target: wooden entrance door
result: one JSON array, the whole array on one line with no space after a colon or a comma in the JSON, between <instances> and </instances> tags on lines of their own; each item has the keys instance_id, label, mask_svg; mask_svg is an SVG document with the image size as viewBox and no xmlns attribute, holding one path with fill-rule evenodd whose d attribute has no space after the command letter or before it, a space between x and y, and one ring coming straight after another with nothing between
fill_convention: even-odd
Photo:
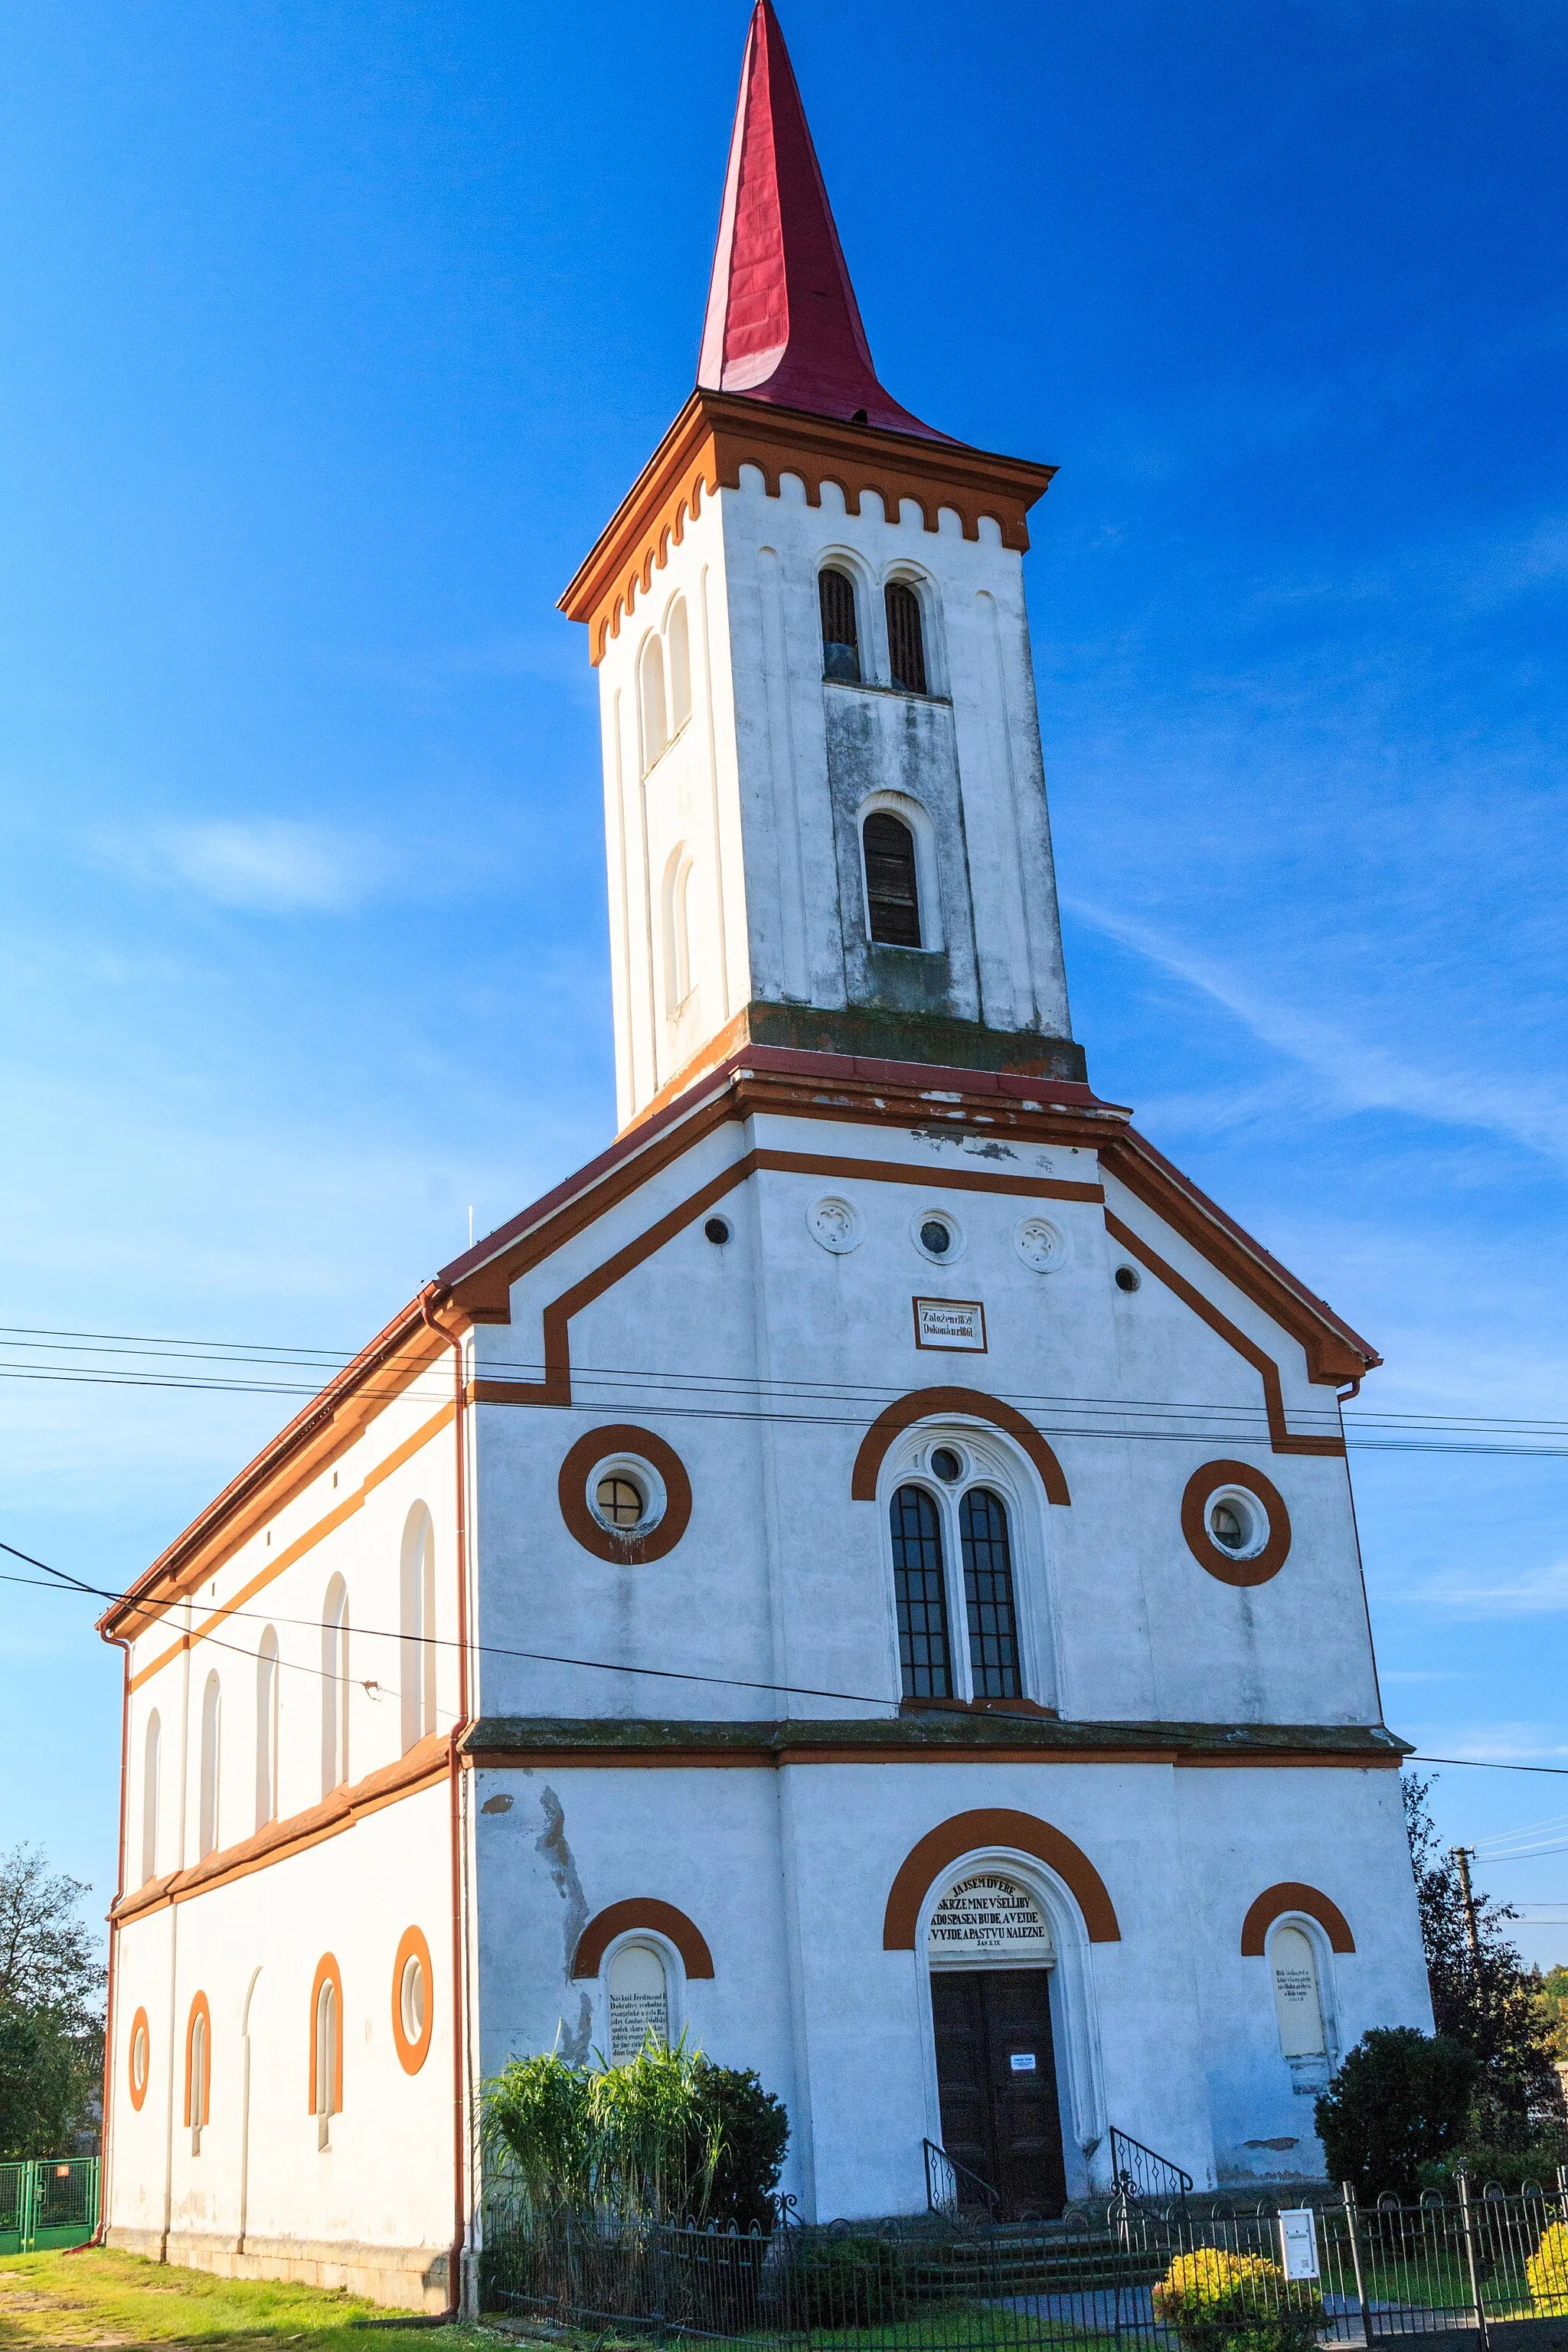
<instances>
[{"instance_id":1,"label":"wooden entrance door","mask_svg":"<svg viewBox=\"0 0 1568 2352\"><path fill-rule=\"evenodd\" d=\"M1058 2216L1066 2203L1065 2171L1050 2019L1048 1970L1036 1969L932 1970L931 1979L943 2145L950 2156L997 2189L1005 2220Z\"/></svg>"}]
</instances>

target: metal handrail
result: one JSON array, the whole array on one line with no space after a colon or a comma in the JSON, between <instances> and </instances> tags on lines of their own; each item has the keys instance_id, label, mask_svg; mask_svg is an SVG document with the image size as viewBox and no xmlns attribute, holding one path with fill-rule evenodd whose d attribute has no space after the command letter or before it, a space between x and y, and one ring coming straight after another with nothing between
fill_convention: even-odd
<instances>
[{"instance_id":1,"label":"metal handrail","mask_svg":"<svg viewBox=\"0 0 1568 2352\"><path fill-rule=\"evenodd\" d=\"M926 2173L928 2210L955 2219L962 2207L961 2184L965 2183L979 2190L990 2221L994 2221L1000 2217L1000 2193L977 2174L951 2157L945 2148L927 2138L922 2139Z\"/></svg>"},{"instance_id":2,"label":"metal handrail","mask_svg":"<svg viewBox=\"0 0 1568 2352\"><path fill-rule=\"evenodd\" d=\"M1110 2133L1112 2174L1117 2195L1122 2202L1151 2197L1179 2201L1184 2213L1186 2194L1194 2188L1194 2177L1181 2167L1113 2126Z\"/></svg>"}]
</instances>

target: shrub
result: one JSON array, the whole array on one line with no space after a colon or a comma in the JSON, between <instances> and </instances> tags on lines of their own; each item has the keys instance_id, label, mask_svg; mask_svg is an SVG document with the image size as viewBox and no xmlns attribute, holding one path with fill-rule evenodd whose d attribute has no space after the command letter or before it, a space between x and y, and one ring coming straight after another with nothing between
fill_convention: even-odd
<instances>
[{"instance_id":1,"label":"shrub","mask_svg":"<svg viewBox=\"0 0 1568 2352\"><path fill-rule=\"evenodd\" d=\"M908 2316L910 2295L901 2247L879 2237L809 2238L795 2252L795 2284L803 2292L805 2310L796 2316L810 2327L836 2331L899 2323Z\"/></svg>"},{"instance_id":2,"label":"shrub","mask_svg":"<svg viewBox=\"0 0 1568 2352\"><path fill-rule=\"evenodd\" d=\"M718 2128L718 2154L707 2202L707 2217L722 2227L732 2224L739 2231L770 2231L777 2216L777 2188L789 2137L789 2121L783 2102L764 2090L756 2071L720 2067L700 2054L696 2065L697 2092Z\"/></svg>"},{"instance_id":3,"label":"shrub","mask_svg":"<svg viewBox=\"0 0 1568 2352\"><path fill-rule=\"evenodd\" d=\"M1351 2182L1361 2200L1369 2202L1387 2189L1412 2202L1418 2192L1422 2168L1458 2149L1468 2128L1478 2069L1472 2053L1449 2039L1405 2027L1370 2031L1344 2060L1331 2086L1316 2100L1316 2124L1331 2178Z\"/></svg>"},{"instance_id":4,"label":"shrub","mask_svg":"<svg viewBox=\"0 0 1568 2352\"><path fill-rule=\"evenodd\" d=\"M1175 2331L1184 2352L1310 2352L1325 2320L1324 2307L1313 2284L1287 2282L1279 2265L1262 2256L1236 2254L1217 2247L1204 2247L1176 2258L1152 2294L1156 2318Z\"/></svg>"},{"instance_id":5,"label":"shrub","mask_svg":"<svg viewBox=\"0 0 1568 2352\"><path fill-rule=\"evenodd\" d=\"M1544 2231L1538 2247L1527 2264L1527 2279L1535 2311L1539 2315L1568 2316L1568 2225L1560 2221L1552 2222Z\"/></svg>"}]
</instances>

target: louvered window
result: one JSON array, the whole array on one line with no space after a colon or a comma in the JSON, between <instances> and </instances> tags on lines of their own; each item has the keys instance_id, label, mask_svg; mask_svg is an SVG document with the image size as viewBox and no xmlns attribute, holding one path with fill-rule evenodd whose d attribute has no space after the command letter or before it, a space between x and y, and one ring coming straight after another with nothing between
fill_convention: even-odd
<instances>
[{"instance_id":1,"label":"louvered window","mask_svg":"<svg viewBox=\"0 0 1568 2352\"><path fill-rule=\"evenodd\" d=\"M871 940L876 943L919 949L921 943L915 843L910 828L896 816L879 810L866 818L863 832Z\"/></svg>"},{"instance_id":2,"label":"louvered window","mask_svg":"<svg viewBox=\"0 0 1568 2352\"><path fill-rule=\"evenodd\" d=\"M843 682L858 683L861 678L854 584L848 575L837 569L825 568L819 575L819 587L825 677Z\"/></svg>"},{"instance_id":3,"label":"louvered window","mask_svg":"<svg viewBox=\"0 0 1568 2352\"><path fill-rule=\"evenodd\" d=\"M1007 1521L1005 1506L996 1495L979 1487L964 1494L959 1514L973 1694L975 1697L1012 1697L1019 1694L1016 1621Z\"/></svg>"},{"instance_id":4,"label":"louvered window","mask_svg":"<svg viewBox=\"0 0 1568 2352\"><path fill-rule=\"evenodd\" d=\"M894 683L909 691L924 695L928 690L920 603L913 590L905 583L895 582L887 586L885 597L891 676Z\"/></svg>"},{"instance_id":5,"label":"louvered window","mask_svg":"<svg viewBox=\"0 0 1568 2352\"><path fill-rule=\"evenodd\" d=\"M895 1591L902 1692L907 1697L950 1697L952 1693L942 1539L936 1506L930 1496L918 1486L907 1486L897 1489L891 1506Z\"/></svg>"}]
</instances>

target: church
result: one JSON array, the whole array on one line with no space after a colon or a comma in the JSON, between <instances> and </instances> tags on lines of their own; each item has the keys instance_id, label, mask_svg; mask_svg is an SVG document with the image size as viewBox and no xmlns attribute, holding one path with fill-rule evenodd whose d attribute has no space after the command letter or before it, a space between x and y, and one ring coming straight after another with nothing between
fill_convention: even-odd
<instances>
[{"instance_id":1,"label":"church","mask_svg":"<svg viewBox=\"0 0 1568 2352\"><path fill-rule=\"evenodd\" d=\"M1070 1030L1022 562L1052 467L967 446L904 410L879 382L777 18L758 0L747 44L695 388L563 594L599 680L619 1131L600 1156L448 1265L182 1533L100 1622L125 1658L120 1890L114 1905L103 2201L109 2243L225 2273L343 2285L434 2312L458 2303L480 2229L482 2085L513 2053L625 2060L651 2031L758 2073L791 2118L785 2188L807 2220L922 2212L937 2179L984 2182L1005 2218L1046 2217L1110 2185L1115 2131L1212 2187L1321 2177L1312 2098L1367 2028L1431 2021L1400 1797L1402 1743L1383 1723L1340 1410L1378 1356L1094 1091Z\"/></svg>"}]
</instances>

